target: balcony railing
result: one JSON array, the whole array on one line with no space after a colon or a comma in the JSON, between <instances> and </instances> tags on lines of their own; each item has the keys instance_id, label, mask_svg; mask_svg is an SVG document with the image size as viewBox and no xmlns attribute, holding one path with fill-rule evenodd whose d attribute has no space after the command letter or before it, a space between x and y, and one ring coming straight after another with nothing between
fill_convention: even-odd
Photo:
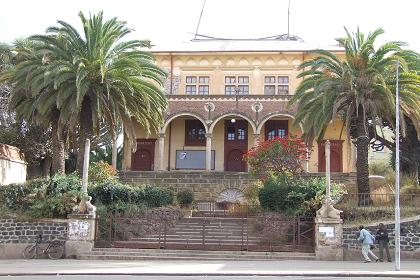
<instances>
[{"instance_id":1,"label":"balcony railing","mask_svg":"<svg viewBox=\"0 0 420 280\"><path fill-rule=\"evenodd\" d=\"M257 94L249 95L237 95L239 96L233 95L218 94L206 95L189 95L181 94L183 95L177 94L179 95L167 95L168 100L173 100L175 99L179 100L181 99L210 101L211 100L217 100L236 101L238 98L238 101L245 100L271 100L288 101L293 96L289 95L261 95L263 94L255 95Z\"/></svg>"}]
</instances>

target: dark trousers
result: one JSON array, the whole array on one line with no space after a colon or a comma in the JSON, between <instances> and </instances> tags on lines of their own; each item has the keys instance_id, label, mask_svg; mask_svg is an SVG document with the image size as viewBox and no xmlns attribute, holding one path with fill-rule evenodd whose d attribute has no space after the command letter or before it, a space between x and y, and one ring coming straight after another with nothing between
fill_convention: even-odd
<instances>
[{"instance_id":1,"label":"dark trousers","mask_svg":"<svg viewBox=\"0 0 420 280\"><path fill-rule=\"evenodd\" d=\"M379 259L382 260L383 260L384 255L383 253L384 249L385 249L388 261L391 261L391 257L389 251L389 242L388 242L385 240L379 240Z\"/></svg>"}]
</instances>

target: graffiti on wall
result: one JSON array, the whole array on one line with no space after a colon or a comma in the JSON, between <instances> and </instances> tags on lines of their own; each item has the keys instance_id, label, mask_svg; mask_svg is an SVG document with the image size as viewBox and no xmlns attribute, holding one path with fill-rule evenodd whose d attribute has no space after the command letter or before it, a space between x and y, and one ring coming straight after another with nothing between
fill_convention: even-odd
<instances>
[{"instance_id":1,"label":"graffiti on wall","mask_svg":"<svg viewBox=\"0 0 420 280\"><path fill-rule=\"evenodd\" d=\"M70 222L69 221L68 235L69 239L74 240L83 239L88 237L89 233L89 222L85 221L78 220Z\"/></svg>"}]
</instances>

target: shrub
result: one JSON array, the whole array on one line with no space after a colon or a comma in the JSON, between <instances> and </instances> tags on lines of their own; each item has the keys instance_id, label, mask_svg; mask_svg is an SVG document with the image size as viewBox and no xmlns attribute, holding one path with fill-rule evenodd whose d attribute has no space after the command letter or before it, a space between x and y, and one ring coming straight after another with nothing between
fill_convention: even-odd
<instances>
[{"instance_id":1,"label":"shrub","mask_svg":"<svg viewBox=\"0 0 420 280\"><path fill-rule=\"evenodd\" d=\"M2 198L1 199L5 206L11 210L17 210L22 211L26 210L32 206L40 197L41 193L45 191L48 186L50 182L49 179L41 178L43 179L37 179L26 181L25 183L15 184L11 184L1 187L2 195L1 193Z\"/></svg>"},{"instance_id":2,"label":"shrub","mask_svg":"<svg viewBox=\"0 0 420 280\"><path fill-rule=\"evenodd\" d=\"M177 193L177 200L180 205L184 207L186 207L192 204L194 200L194 193L190 190L183 190Z\"/></svg>"},{"instance_id":3,"label":"shrub","mask_svg":"<svg viewBox=\"0 0 420 280\"><path fill-rule=\"evenodd\" d=\"M96 185L93 189L89 191L89 195L92 196L92 203L101 203L107 206L114 204L120 201L128 202L130 195L130 191L129 187L118 182L112 181L107 181Z\"/></svg>"},{"instance_id":4,"label":"shrub","mask_svg":"<svg viewBox=\"0 0 420 280\"><path fill-rule=\"evenodd\" d=\"M31 189L26 186L28 185L24 184L18 184L11 184L4 186L2 186L2 200L3 200L6 207L12 210L18 210L27 208L30 204L31 202L28 198L29 194L31 194Z\"/></svg>"},{"instance_id":5,"label":"shrub","mask_svg":"<svg viewBox=\"0 0 420 280\"><path fill-rule=\"evenodd\" d=\"M253 182L245 188L244 193L245 196L249 204L250 210L254 210L256 211L260 206L259 197L259 193L263 186L263 182L259 180L254 182Z\"/></svg>"},{"instance_id":6,"label":"shrub","mask_svg":"<svg viewBox=\"0 0 420 280\"><path fill-rule=\"evenodd\" d=\"M151 186L146 186L144 189L144 193L145 197L144 197L146 205L150 207L160 207L169 205L173 203L174 198L174 194L172 190L166 188Z\"/></svg>"},{"instance_id":7,"label":"shrub","mask_svg":"<svg viewBox=\"0 0 420 280\"><path fill-rule=\"evenodd\" d=\"M281 138L277 138L258 143L258 145L248 150L244 157L244 158L251 167L251 171L255 174L262 174L266 178L271 173L278 175L284 173L288 173L296 175L303 172L302 163L303 161L307 160L308 155L306 146L301 138L287 137Z\"/></svg>"},{"instance_id":8,"label":"shrub","mask_svg":"<svg viewBox=\"0 0 420 280\"><path fill-rule=\"evenodd\" d=\"M160 207L169 205L173 203L173 192L168 189L159 187L139 185L140 186L131 186L122 184L115 181L110 181L96 185L93 189L91 189L89 194L93 197L93 203L99 203L113 210L121 210L125 207L121 204L132 204L141 207L147 206L148 207Z\"/></svg>"},{"instance_id":9,"label":"shrub","mask_svg":"<svg viewBox=\"0 0 420 280\"><path fill-rule=\"evenodd\" d=\"M58 217L56 216L64 217L68 214L72 212L72 208L80 202L80 201L85 195L82 190L82 181L75 173L73 174L66 175L62 174L57 174L52 177L48 186L46 192L44 203L40 203L39 208L37 203L33 207L38 210L46 216Z\"/></svg>"},{"instance_id":10,"label":"shrub","mask_svg":"<svg viewBox=\"0 0 420 280\"><path fill-rule=\"evenodd\" d=\"M89 181L94 184L100 184L105 183L109 181L115 181L115 177L117 176L117 171L110 165L107 162L101 161L97 162L95 162L90 164L89 169Z\"/></svg>"},{"instance_id":11,"label":"shrub","mask_svg":"<svg viewBox=\"0 0 420 280\"><path fill-rule=\"evenodd\" d=\"M390 172L392 172L392 169L389 164L385 162L379 162L381 163L376 162L378 163L370 163L369 166L369 173L372 175L376 175L385 176Z\"/></svg>"},{"instance_id":12,"label":"shrub","mask_svg":"<svg viewBox=\"0 0 420 280\"><path fill-rule=\"evenodd\" d=\"M13 184L3 187L2 198L7 208L34 217L64 217L71 212L73 207L77 204L84 195L81 190L81 181L75 174L66 176L61 174L58 174L50 178L30 180L22 184Z\"/></svg>"},{"instance_id":13,"label":"shrub","mask_svg":"<svg viewBox=\"0 0 420 280\"><path fill-rule=\"evenodd\" d=\"M322 178L314 178L306 179L296 178L290 175L282 174L277 176L272 174L265 180L263 188L259 191L259 199L261 207L266 210L273 211L282 212L290 216L291 215L301 214L313 211L315 201L314 200L317 196L321 196L325 191L325 180Z\"/></svg>"}]
</instances>

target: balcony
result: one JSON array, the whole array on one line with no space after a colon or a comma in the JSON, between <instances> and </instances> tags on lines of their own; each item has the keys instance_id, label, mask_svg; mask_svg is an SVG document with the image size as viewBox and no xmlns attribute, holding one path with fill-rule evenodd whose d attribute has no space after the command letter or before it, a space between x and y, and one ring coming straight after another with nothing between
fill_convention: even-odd
<instances>
[{"instance_id":1,"label":"balcony","mask_svg":"<svg viewBox=\"0 0 420 280\"><path fill-rule=\"evenodd\" d=\"M245 116L257 123L261 120L274 115L278 115L293 116L295 113L295 107L288 107L288 102L292 95L167 95L169 105L167 112L167 118L177 115L190 113L198 116L210 122L215 119L223 115L236 114Z\"/></svg>"}]
</instances>

